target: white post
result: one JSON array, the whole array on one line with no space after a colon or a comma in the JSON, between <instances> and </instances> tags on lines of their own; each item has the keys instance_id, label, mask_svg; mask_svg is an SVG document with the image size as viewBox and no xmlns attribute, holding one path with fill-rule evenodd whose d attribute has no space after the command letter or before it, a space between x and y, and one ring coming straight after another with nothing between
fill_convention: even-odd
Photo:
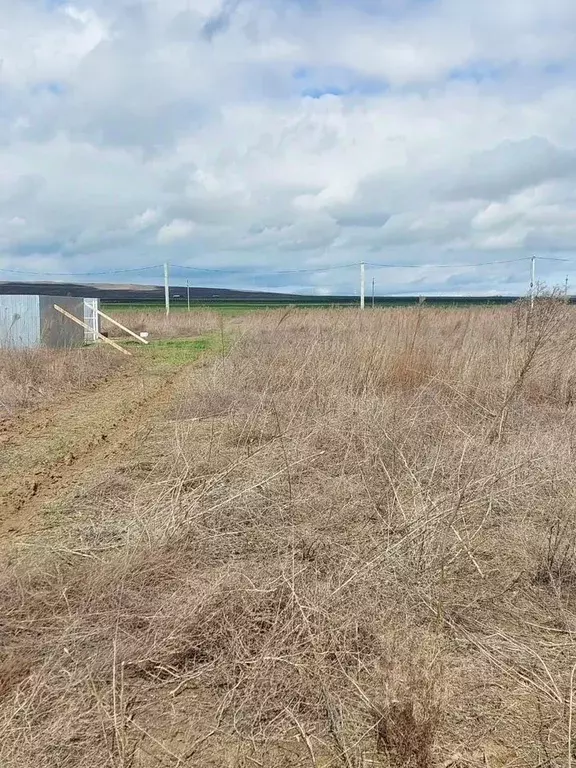
<instances>
[{"instance_id":1,"label":"white post","mask_svg":"<svg viewBox=\"0 0 576 768\"><path fill-rule=\"evenodd\" d=\"M170 313L170 307L169 284L169 266L168 262L164 262L164 285L165 297L166 315L168 316Z\"/></svg>"},{"instance_id":2,"label":"white post","mask_svg":"<svg viewBox=\"0 0 576 768\"><path fill-rule=\"evenodd\" d=\"M360 265L360 309L364 311L365 305L365 265L363 260Z\"/></svg>"},{"instance_id":3,"label":"white post","mask_svg":"<svg viewBox=\"0 0 576 768\"><path fill-rule=\"evenodd\" d=\"M188 278L186 282L187 294L187 307L188 313L190 310L190 289L189 282Z\"/></svg>"},{"instance_id":4,"label":"white post","mask_svg":"<svg viewBox=\"0 0 576 768\"><path fill-rule=\"evenodd\" d=\"M532 256L531 261L531 273L530 294L531 308L534 308L535 292L536 268L536 256Z\"/></svg>"}]
</instances>

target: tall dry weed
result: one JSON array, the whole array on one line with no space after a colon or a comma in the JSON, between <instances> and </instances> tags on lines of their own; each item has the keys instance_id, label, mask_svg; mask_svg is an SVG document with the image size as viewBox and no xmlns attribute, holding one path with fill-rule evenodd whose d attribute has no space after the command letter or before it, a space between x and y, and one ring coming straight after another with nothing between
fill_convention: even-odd
<instances>
[{"instance_id":1,"label":"tall dry weed","mask_svg":"<svg viewBox=\"0 0 576 768\"><path fill-rule=\"evenodd\" d=\"M122 364L117 354L101 348L79 349L56 350L50 349L0 350L0 421L13 416L23 409L46 404L65 393L75 389L88 387L108 376Z\"/></svg>"},{"instance_id":2,"label":"tall dry weed","mask_svg":"<svg viewBox=\"0 0 576 768\"><path fill-rule=\"evenodd\" d=\"M161 310L135 310L115 312L113 307L106 312L113 318L136 333L145 332L149 333L151 339L185 338L195 337L218 329L221 316L217 312L206 310L195 310L190 312L175 310L168 316ZM103 319L102 328L112 337L119 337L128 336L125 332L109 321Z\"/></svg>"},{"instance_id":3,"label":"tall dry weed","mask_svg":"<svg viewBox=\"0 0 576 768\"><path fill-rule=\"evenodd\" d=\"M0 713L0 761L3 765L220 766L440 766L567 765L572 760L576 608L573 529L576 522L575 417L571 391L576 365L573 309L553 297L541 297L532 313L529 306L448 311L421 307L414 310L263 313L241 320L233 346L192 376L189 388L147 444L155 468L144 482L135 456L133 493L125 500L99 494L98 516L86 490L84 523L54 534L53 551L7 568L0 586L3 692Z\"/></svg>"}]
</instances>

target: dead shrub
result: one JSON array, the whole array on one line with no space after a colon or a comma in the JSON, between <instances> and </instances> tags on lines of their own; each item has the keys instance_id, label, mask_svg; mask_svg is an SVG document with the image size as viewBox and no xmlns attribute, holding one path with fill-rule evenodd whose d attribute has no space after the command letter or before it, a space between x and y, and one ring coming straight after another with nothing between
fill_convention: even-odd
<instances>
[{"instance_id":1,"label":"dead shrub","mask_svg":"<svg viewBox=\"0 0 576 768\"><path fill-rule=\"evenodd\" d=\"M570 746L575 648L573 499L575 415L567 391L576 374L572 308L550 296L529 306L460 310L320 311L259 314L237 321L238 334L224 356L196 373L147 448L153 459L144 473L136 459L122 468L123 483L105 494L97 487L82 498L82 509L97 508L51 538L25 560L6 565L0 581L2 657L30 661L7 669L8 686L0 707L0 762L10 768L28 765L82 768L96 764L148 768L153 765L375 766L429 768L438 765L563 765Z\"/></svg>"},{"instance_id":2,"label":"dead shrub","mask_svg":"<svg viewBox=\"0 0 576 768\"><path fill-rule=\"evenodd\" d=\"M221 324L221 318L217 312L206 310L196 310L189 312L182 310L172 311L170 315L166 316L163 310L129 310L116 312L112 306L107 312L111 317L136 333L145 332L149 333L152 339L186 338L197 337L218 329ZM104 320L102 328L112 337L128 337L126 333L112 323Z\"/></svg>"},{"instance_id":3,"label":"dead shrub","mask_svg":"<svg viewBox=\"0 0 576 768\"><path fill-rule=\"evenodd\" d=\"M404 647L399 645L391 649L389 666L385 673L385 696L374 704L374 713L378 750L387 755L391 765L400 768L430 768L435 764L434 751L436 740L445 715L443 671L439 659L438 648L430 644L430 638L421 637L419 643L415 644L415 634Z\"/></svg>"},{"instance_id":4,"label":"dead shrub","mask_svg":"<svg viewBox=\"0 0 576 768\"><path fill-rule=\"evenodd\" d=\"M576 586L576 530L572 519L556 519L549 525L542 549L539 562L534 579L535 583L549 585L557 589L568 589Z\"/></svg>"},{"instance_id":5,"label":"dead shrub","mask_svg":"<svg viewBox=\"0 0 576 768\"><path fill-rule=\"evenodd\" d=\"M13 416L23 409L46 404L68 392L81 388L89 387L104 379L119 368L123 363L118 354L101 347L80 349L58 350L47 349L0 350L0 420Z\"/></svg>"}]
</instances>

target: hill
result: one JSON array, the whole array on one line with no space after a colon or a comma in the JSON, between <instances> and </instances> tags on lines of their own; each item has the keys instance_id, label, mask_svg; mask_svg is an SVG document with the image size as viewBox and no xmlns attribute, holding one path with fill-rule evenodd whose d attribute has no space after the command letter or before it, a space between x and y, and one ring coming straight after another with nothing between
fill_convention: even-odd
<instances>
[{"instance_id":1,"label":"hill","mask_svg":"<svg viewBox=\"0 0 576 768\"><path fill-rule=\"evenodd\" d=\"M159 303L164 301L164 286L128 284L105 284L54 282L23 282L7 281L0 283L0 295L24 295L37 294L57 296L87 297L98 298L108 303ZM287 302L305 299L296 295L258 291L247 291L217 288L170 286L170 299L185 301L188 289L191 301L259 301L274 301Z\"/></svg>"}]
</instances>

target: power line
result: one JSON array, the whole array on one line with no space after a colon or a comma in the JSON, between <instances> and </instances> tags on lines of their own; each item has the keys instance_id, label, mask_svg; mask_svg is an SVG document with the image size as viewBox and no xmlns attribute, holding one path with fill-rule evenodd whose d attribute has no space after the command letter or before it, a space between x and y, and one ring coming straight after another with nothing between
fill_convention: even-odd
<instances>
[{"instance_id":1,"label":"power line","mask_svg":"<svg viewBox=\"0 0 576 768\"><path fill-rule=\"evenodd\" d=\"M408 268L417 269L440 268L471 268L490 265L516 263L526 261L530 261L531 257L521 257L516 259L500 260L474 263L456 262L445 264L413 264L391 263L379 263L365 262L366 266L377 268L392 268L399 269ZM280 270L270 270L260 271L261 275L270 275L293 274L323 272L358 267L359 262L345 264L310 268L303 268ZM191 271L213 273L244 273L251 271L244 268L217 268L189 266L173 264L173 268ZM567 261L567 259L557 259L550 257L537 257L542 260Z\"/></svg>"},{"instance_id":2,"label":"power line","mask_svg":"<svg viewBox=\"0 0 576 768\"><path fill-rule=\"evenodd\" d=\"M139 272L164 268L162 264L131 268L84 272L48 272L40 270L28 270L0 267L0 273L18 274L36 276L59 277L68 276L73 277L98 276ZM200 267L171 264L172 269L180 269L190 271L209 273L246 273L257 270L256 268L212 267ZM357 267L357 263L310 268L278 270L272 270L260 273L266 275L273 275L320 272Z\"/></svg>"},{"instance_id":3,"label":"power line","mask_svg":"<svg viewBox=\"0 0 576 768\"><path fill-rule=\"evenodd\" d=\"M408 264L374 263L366 262L367 266L378 268L390 268L401 269L408 268L412 269L453 268L472 268L491 265L516 263L526 261L530 261L531 257L521 257L521 258L505 260L499 260L484 262L473 263L455 262L447 264Z\"/></svg>"},{"instance_id":4,"label":"power line","mask_svg":"<svg viewBox=\"0 0 576 768\"><path fill-rule=\"evenodd\" d=\"M71 277L79 276L83 277L88 276L97 276L117 274L131 273L163 268L162 264L149 266L102 271L84 272L52 272L23 270L0 267L0 273L4 273L28 275L38 276L40 275L50 277L54 276L62 277L66 276Z\"/></svg>"},{"instance_id":5,"label":"power line","mask_svg":"<svg viewBox=\"0 0 576 768\"><path fill-rule=\"evenodd\" d=\"M177 269L185 271L210 274L248 274L255 271L262 276L268 276L292 274L318 273L359 267L357 262L352 263L302 268L271 270L263 270L256 267L252 268L240 267L205 267L171 264L172 269ZM48 272L41 270L30 270L0 267L0 273L35 276L56 277L83 277L128 274L162 269L164 264L157 264L130 268L82 272ZM452 269L469 268L516 263L530 261L532 257L520 257L520 258L471 263L457 262L438 264L415 264L366 262L366 267L388 269ZM571 259L547 256L537 256L537 260L568 263Z\"/></svg>"},{"instance_id":6,"label":"power line","mask_svg":"<svg viewBox=\"0 0 576 768\"><path fill-rule=\"evenodd\" d=\"M260 274L265 275L297 274L304 273L312 273L357 267L359 263L355 262L350 264L337 265L309 268L303 268L280 270L272 270L260 271ZM179 269L198 272L219 273L238 273L242 274L251 271L244 268L220 268L200 267L172 264L173 269ZM253 272L259 268L253 268Z\"/></svg>"}]
</instances>

